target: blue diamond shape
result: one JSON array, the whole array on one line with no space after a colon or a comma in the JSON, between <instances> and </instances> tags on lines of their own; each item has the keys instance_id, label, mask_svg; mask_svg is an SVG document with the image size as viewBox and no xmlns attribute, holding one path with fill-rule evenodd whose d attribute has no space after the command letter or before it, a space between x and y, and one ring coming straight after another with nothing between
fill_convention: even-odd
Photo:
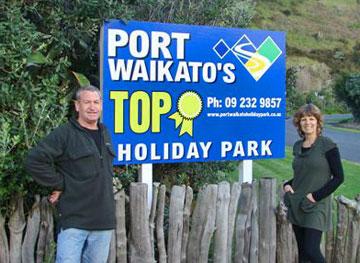
<instances>
[{"instance_id":1,"label":"blue diamond shape","mask_svg":"<svg viewBox=\"0 0 360 263\"><path fill-rule=\"evenodd\" d=\"M221 39L217 44L216 43L214 47L213 48L213 49L216 53L221 59L228 53L230 49L225 42Z\"/></svg>"}]
</instances>

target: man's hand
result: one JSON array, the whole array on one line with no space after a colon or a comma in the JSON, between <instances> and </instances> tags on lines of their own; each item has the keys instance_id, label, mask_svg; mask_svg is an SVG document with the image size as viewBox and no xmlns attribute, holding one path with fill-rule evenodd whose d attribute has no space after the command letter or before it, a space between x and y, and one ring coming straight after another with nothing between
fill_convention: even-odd
<instances>
[{"instance_id":1,"label":"man's hand","mask_svg":"<svg viewBox=\"0 0 360 263\"><path fill-rule=\"evenodd\" d=\"M52 204L54 205L55 204L58 202L59 198L62 193L62 191L53 191L48 197L48 201Z\"/></svg>"},{"instance_id":2,"label":"man's hand","mask_svg":"<svg viewBox=\"0 0 360 263\"><path fill-rule=\"evenodd\" d=\"M313 203L317 202L316 201L313 197L312 193L310 193L305 196Z\"/></svg>"},{"instance_id":3,"label":"man's hand","mask_svg":"<svg viewBox=\"0 0 360 263\"><path fill-rule=\"evenodd\" d=\"M292 189L291 185L287 184L286 186L285 184L284 190L285 192L289 192L293 194L294 192L293 187Z\"/></svg>"}]
</instances>

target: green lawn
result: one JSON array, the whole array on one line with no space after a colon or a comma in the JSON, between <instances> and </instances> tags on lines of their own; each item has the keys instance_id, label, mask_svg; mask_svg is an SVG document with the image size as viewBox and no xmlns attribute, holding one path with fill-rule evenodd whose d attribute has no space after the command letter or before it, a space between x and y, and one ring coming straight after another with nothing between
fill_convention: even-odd
<instances>
[{"instance_id":1,"label":"green lawn","mask_svg":"<svg viewBox=\"0 0 360 263\"><path fill-rule=\"evenodd\" d=\"M272 177L276 178L279 185L284 181L292 178L292 150L290 147L286 147L286 157L283 159L259 160L253 162L253 175L254 179L258 180L262 177ZM360 193L360 164L344 160L342 162L343 164L345 179L344 183L339 187L335 193L335 196L339 195L343 195L349 198L353 199L355 195ZM230 178L234 181L238 179L237 171L234 171Z\"/></svg>"}]
</instances>

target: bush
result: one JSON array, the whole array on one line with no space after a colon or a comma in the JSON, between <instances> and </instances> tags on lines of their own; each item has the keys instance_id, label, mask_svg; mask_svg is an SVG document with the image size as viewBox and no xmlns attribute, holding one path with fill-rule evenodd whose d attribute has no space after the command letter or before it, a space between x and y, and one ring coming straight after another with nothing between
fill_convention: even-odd
<instances>
[{"instance_id":1,"label":"bush","mask_svg":"<svg viewBox=\"0 0 360 263\"><path fill-rule=\"evenodd\" d=\"M344 75L338 80L335 88L337 96L346 103L349 108L350 108L354 118L355 123L356 122L360 122L360 74L358 73L352 73L350 74L346 74Z\"/></svg>"},{"instance_id":2,"label":"bush","mask_svg":"<svg viewBox=\"0 0 360 263\"><path fill-rule=\"evenodd\" d=\"M192 187L195 193L205 184L215 184L227 179L228 175L232 172L237 168L238 163L233 161L231 162L217 161L219 162L203 163L187 163L165 164L158 164L154 166L154 180L164 183L169 190L172 185L180 185L184 184Z\"/></svg>"},{"instance_id":3,"label":"bush","mask_svg":"<svg viewBox=\"0 0 360 263\"><path fill-rule=\"evenodd\" d=\"M306 102L306 96L297 89L297 68L295 67L290 67L286 72L286 109L287 115L290 115Z\"/></svg>"},{"instance_id":4,"label":"bush","mask_svg":"<svg viewBox=\"0 0 360 263\"><path fill-rule=\"evenodd\" d=\"M248 26L252 18L255 14L255 5L253 0L243 0L239 1L235 0L188 1L180 0L167 1L159 0L142 0L144 1L139 1L135 17L141 20L152 21L178 23L201 25L214 25L219 26L242 27Z\"/></svg>"},{"instance_id":5,"label":"bush","mask_svg":"<svg viewBox=\"0 0 360 263\"><path fill-rule=\"evenodd\" d=\"M316 105L320 108L322 112L328 114L339 113L343 113L347 112L347 107L342 103L336 100L336 94L331 87L327 87L323 88L319 91L311 91L303 92L298 90L297 85L297 67L290 67L286 73L286 107L287 115L292 115L300 107L306 103L312 103Z\"/></svg>"},{"instance_id":6,"label":"bush","mask_svg":"<svg viewBox=\"0 0 360 263\"><path fill-rule=\"evenodd\" d=\"M51 53L53 44L56 40L55 36L48 35L37 30L35 25L23 17L23 8L16 4L9 4L1 14L5 21L0 21L0 37L3 41L0 47L0 53L2 58L0 78L0 88L1 94L0 103L1 107L0 124L1 151L0 170L0 206L4 208L13 194L20 193L24 194L31 189L37 191L37 187L30 187L31 179L25 174L22 163L26 152L53 127L62 122L66 114L67 104L68 82L66 75L70 63L67 56Z\"/></svg>"},{"instance_id":7,"label":"bush","mask_svg":"<svg viewBox=\"0 0 360 263\"><path fill-rule=\"evenodd\" d=\"M23 166L23 160L28 150L55 127L65 121L68 114L69 103L73 91L76 87L71 80L71 71L79 71L90 77L94 83L97 79L97 64L98 32L103 19L115 14L127 17L122 4L109 1L8 1L0 7L0 36L2 40L0 44L0 110L0 151L0 206L3 210L8 211L9 200L16 194L31 196L35 193L47 193L40 189L25 172Z\"/></svg>"}]
</instances>

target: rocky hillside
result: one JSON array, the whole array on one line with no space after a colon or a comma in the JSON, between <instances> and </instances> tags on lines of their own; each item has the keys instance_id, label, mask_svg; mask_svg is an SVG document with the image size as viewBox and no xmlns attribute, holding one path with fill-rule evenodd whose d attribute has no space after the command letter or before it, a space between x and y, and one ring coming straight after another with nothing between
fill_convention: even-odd
<instances>
[{"instance_id":1,"label":"rocky hillside","mask_svg":"<svg viewBox=\"0 0 360 263\"><path fill-rule=\"evenodd\" d=\"M344 72L360 72L360 0L263 0L257 1L256 10L256 15L253 19L251 27L271 30L284 31L287 33L287 67L296 67L298 70L298 88L304 91L313 90L320 90L328 88L332 86L337 74Z\"/></svg>"}]
</instances>

